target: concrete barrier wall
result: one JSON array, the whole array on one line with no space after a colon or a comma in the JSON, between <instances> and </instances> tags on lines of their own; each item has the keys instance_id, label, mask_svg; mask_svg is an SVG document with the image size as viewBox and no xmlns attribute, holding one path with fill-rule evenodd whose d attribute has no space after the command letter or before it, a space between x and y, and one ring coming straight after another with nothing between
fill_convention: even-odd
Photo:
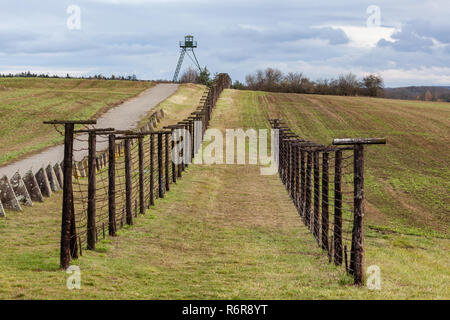
<instances>
[{"instance_id":1,"label":"concrete barrier wall","mask_svg":"<svg viewBox=\"0 0 450 320\"><path fill-rule=\"evenodd\" d=\"M2 203L4 208L18 211L22 211L22 209L14 191L7 177L3 176L0 180L0 200Z\"/></svg>"},{"instance_id":2,"label":"concrete barrier wall","mask_svg":"<svg viewBox=\"0 0 450 320\"><path fill-rule=\"evenodd\" d=\"M26 206L33 206L33 204L30 196L27 190L24 181L18 171L10 180L10 183L13 189L17 199L20 203Z\"/></svg>"}]
</instances>

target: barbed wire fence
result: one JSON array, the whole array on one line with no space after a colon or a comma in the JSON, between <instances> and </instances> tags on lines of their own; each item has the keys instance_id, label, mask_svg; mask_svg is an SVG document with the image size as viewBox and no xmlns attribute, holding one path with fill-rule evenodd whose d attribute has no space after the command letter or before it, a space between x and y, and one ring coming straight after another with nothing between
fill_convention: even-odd
<instances>
[{"instance_id":1,"label":"barbed wire fence","mask_svg":"<svg viewBox=\"0 0 450 320\"><path fill-rule=\"evenodd\" d=\"M177 180L182 178L184 172L201 146L203 136L209 125L212 111L221 92L232 84L228 74L220 74L214 83L204 93L196 110L186 120L155 130L162 114L155 112L144 127L133 131L122 131L111 128L95 128L96 120L76 121L47 121L59 130L58 125L64 125L65 148L63 165L63 199L60 252L60 264L62 269L68 269L71 260L83 254L83 249L94 250L98 241L109 236L117 236L117 229L127 225L133 225L136 218L155 205L156 198L163 198ZM361 284L363 277L364 233L363 223L364 209L364 144L386 144L386 139L335 139L330 147L300 138L280 119L269 119L273 129L279 130L279 152L278 171L304 223L311 231L320 247L328 254L329 260L337 265L344 265L347 272L353 275L356 284ZM84 146L78 149L88 151L88 156L77 162L73 162L74 140ZM108 142L108 150L97 152L98 142ZM83 140L74 135L83 132L88 138ZM184 159L177 164L173 160L175 155ZM83 127L75 131L75 125Z\"/></svg>"},{"instance_id":2,"label":"barbed wire fence","mask_svg":"<svg viewBox=\"0 0 450 320\"><path fill-rule=\"evenodd\" d=\"M355 284L362 284L363 280L364 242L364 227L363 223L364 211L364 145L375 144L385 144L387 140L378 138L360 139L335 139L330 147L301 138L290 129L282 119L268 119L273 129L277 129L279 133L279 155L278 172L283 183L286 187L305 225L310 229L318 244L327 253L330 262L334 261L335 265L344 265L346 271L354 277Z\"/></svg>"},{"instance_id":3,"label":"barbed wire fence","mask_svg":"<svg viewBox=\"0 0 450 320\"><path fill-rule=\"evenodd\" d=\"M104 239L108 236L117 236L117 230L125 225L133 225L137 217L144 214L154 205L157 198L163 198L170 188L182 175L201 146L202 138L209 124L212 111L221 92L231 86L231 78L226 74L219 74L213 84L205 90L197 108L189 117L173 125L155 131L155 127L160 118L158 112L154 113L147 124L138 130L132 131L122 131L111 128L95 129L96 120L76 121L49 121L43 122L55 126L64 125L65 146L63 166L63 199L60 252L60 266L64 269L68 268L71 260L83 254L83 249L94 250L99 239ZM73 161L74 139L84 146L78 149L88 151L88 156L77 162ZM108 142L108 150L97 152L97 142ZM86 133L89 138L82 140L74 135L78 133ZM184 160L174 164L174 156L180 157ZM75 125L84 127L75 131Z\"/></svg>"}]
</instances>

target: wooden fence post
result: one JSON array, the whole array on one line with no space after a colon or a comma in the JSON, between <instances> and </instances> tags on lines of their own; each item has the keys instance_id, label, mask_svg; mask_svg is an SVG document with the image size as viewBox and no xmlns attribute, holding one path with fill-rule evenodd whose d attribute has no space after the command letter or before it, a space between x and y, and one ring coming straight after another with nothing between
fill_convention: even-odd
<instances>
[{"instance_id":1,"label":"wooden fence post","mask_svg":"<svg viewBox=\"0 0 450 320\"><path fill-rule=\"evenodd\" d=\"M303 148L301 148L300 151L300 173L301 177L300 182L300 214L303 219L305 217L305 213L304 211L305 207L306 179L305 158L305 152ZM304 220L305 222L306 224L306 220Z\"/></svg>"},{"instance_id":2,"label":"wooden fence post","mask_svg":"<svg viewBox=\"0 0 450 320\"><path fill-rule=\"evenodd\" d=\"M182 146L180 152L180 156L182 161L181 162L180 166L181 170L179 171L184 172L186 165L184 160L185 154L185 149L186 145L185 138L185 134L181 135L181 141L183 141L179 144Z\"/></svg>"},{"instance_id":3,"label":"wooden fence post","mask_svg":"<svg viewBox=\"0 0 450 320\"><path fill-rule=\"evenodd\" d=\"M307 151L307 159L306 178L306 182L305 203L305 216L306 224L310 229L311 227L311 201L312 203L311 194L311 182L312 160L312 155L311 151Z\"/></svg>"},{"instance_id":4,"label":"wooden fence post","mask_svg":"<svg viewBox=\"0 0 450 320\"><path fill-rule=\"evenodd\" d=\"M170 191L170 182L169 171L169 162L171 158L169 154L170 147L169 140L169 134L165 134L165 183L166 191Z\"/></svg>"},{"instance_id":5,"label":"wooden fence post","mask_svg":"<svg viewBox=\"0 0 450 320\"><path fill-rule=\"evenodd\" d=\"M314 219L313 233L317 241L319 242L320 238L320 231L319 233L320 227L319 217L320 205L320 175L319 158L319 154L318 150L313 152L314 170Z\"/></svg>"},{"instance_id":6,"label":"wooden fence post","mask_svg":"<svg viewBox=\"0 0 450 320\"><path fill-rule=\"evenodd\" d=\"M279 160L280 158L279 167L279 173L282 183L284 183L283 176L284 178L284 131L280 131L279 140L280 140L279 147L279 153L280 155Z\"/></svg>"},{"instance_id":7,"label":"wooden fence post","mask_svg":"<svg viewBox=\"0 0 450 320\"><path fill-rule=\"evenodd\" d=\"M150 205L153 206L154 206L154 160L154 134L150 134Z\"/></svg>"},{"instance_id":8,"label":"wooden fence post","mask_svg":"<svg viewBox=\"0 0 450 320\"><path fill-rule=\"evenodd\" d=\"M159 198L164 198L164 181L163 172L162 153L162 133L158 133L158 184L159 194Z\"/></svg>"},{"instance_id":9,"label":"wooden fence post","mask_svg":"<svg viewBox=\"0 0 450 320\"><path fill-rule=\"evenodd\" d=\"M297 209L298 211L299 205L299 201L298 203L299 195L299 150L297 145L294 150L294 170L295 174L294 183L294 202Z\"/></svg>"},{"instance_id":10,"label":"wooden fence post","mask_svg":"<svg viewBox=\"0 0 450 320\"><path fill-rule=\"evenodd\" d=\"M283 167L282 169L283 157L283 147L282 143L283 139L283 131L281 130L279 130L278 144L279 148L278 171L280 178L282 178L282 173Z\"/></svg>"},{"instance_id":11,"label":"wooden fence post","mask_svg":"<svg viewBox=\"0 0 450 320\"><path fill-rule=\"evenodd\" d=\"M290 162L289 153L289 144L287 139L289 139L287 136L286 139L284 141L284 157L285 161L284 166L284 178L283 176L285 186L288 187L288 183L289 183L288 179L289 167L289 160Z\"/></svg>"},{"instance_id":12,"label":"wooden fence post","mask_svg":"<svg viewBox=\"0 0 450 320\"><path fill-rule=\"evenodd\" d=\"M286 184L286 180L287 162L287 148L286 137L284 137L282 141L282 146L283 144L282 151L283 156L282 173L282 181L285 186Z\"/></svg>"},{"instance_id":13,"label":"wooden fence post","mask_svg":"<svg viewBox=\"0 0 450 320\"><path fill-rule=\"evenodd\" d=\"M129 226L133 224L133 218L132 197L132 181L131 177L132 173L132 169L131 168L132 164L130 143L130 139L126 138L128 139L125 139L125 166L126 200L126 222Z\"/></svg>"},{"instance_id":14,"label":"wooden fence post","mask_svg":"<svg viewBox=\"0 0 450 320\"><path fill-rule=\"evenodd\" d=\"M78 251L76 247L76 231L74 235L73 230L77 230L71 226L75 220L74 217L73 192L72 185L72 175L73 153L73 146L74 124L65 124L64 161L63 171L64 175L63 196L62 221L60 251L60 264L61 268L66 269L70 266L70 259ZM75 246L71 239L75 236Z\"/></svg>"},{"instance_id":15,"label":"wooden fence post","mask_svg":"<svg viewBox=\"0 0 450 320\"><path fill-rule=\"evenodd\" d=\"M90 131L88 135L88 196L87 219L87 250L95 250L96 245L96 160L96 131Z\"/></svg>"},{"instance_id":16,"label":"wooden fence post","mask_svg":"<svg viewBox=\"0 0 450 320\"><path fill-rule=\"evenodd\" d=\"M144 136L140 136L138 139L139 161L139 202L140 214L145 214L145 196L144 175Z\"/></svg>"},{"instance_id":17,"label":"wooden fence post","mask_svg":"<svg viewBox=\"0 0 450 320\"><path fill-rule=\"evenodd\" d=\"M177 170L178 178L180 178L182 177L183 165L183 156L184 150L182 150L182 146L181 148L178 147L177 150L177 155L181 158L181 162L177 165ZM178 130L177 138L178 146L180 146L181 146L181 142L180 143L181 138L185 139L179 134L181 132L179 131ZM183 142L184 144L184 140Z\"/></svg>"},{"instance_id":18,"label":"wooden fence post","mask_svg":"<svg viewBox=\"0 0 450 320\"><path fill-rule=\"evenodd\" d=\"M109 154L108 177L108 203L109 223L108 228L110 236L116 236L116 232L117 228L116 223L116 213L115 192L116 194L115 187L115 162L116 164L115 155L115 148L116 150L115 141L115 135L110 133L109 138Z\"/></svg>"},{"instance_id":19,"label":"wooden fence post","mask_svg":"<svg viewBox=\"0 0 450 320\"><path fill-rule=\"evenodd\" d=\"M176 153L176 149L175 151L176 145L176 140L177 140L175 136L177 131L176 129L172 131L171 147L172 151ZM176 183L177 181L177 174L176 170L177 166L176 164L172 162L172 179L173 183ZM172 153L171 154L172 156Z\"/></svg>"},{"instance_id":20,"label":"wooden fence post","mask_svg":"<svg viewBox=\"0 0 450 320\"><path fill-rule=\"evenodd\" d=\"M362 285L364 278L364 229L363 225L364 211L364 145L373 145L386 144L386 138L357 138L349 139L333 139L333 145L353 145L354 159L354 213L354 223L352 233L352 241L350 263L348 270L354 277L355 284Z\"/></svg>"},{"instance_id":21,"label":"wooden fence post","mask_svg":"<svg viewBox=\"0 0 450 320\"><path fill-rule=\"evenodd\" d=\"M322 221L321 225L322 231L322 248L327 251L329 251L328 235L329 221L329 153L325 151L322 155Z\"/></svg>"},{"instance_id":22,"label":"wooden fence post","mask_svg":"<svg viewBox=\"0 0 450 320\"><path fill-rule=\"evenodd\" d=\"M61 268L66 269L70 266L70 258L74 259L78 258L78 239L76 231L75 217L74 210L72 178L73 172L73 148L74 126L76 124L96 124L96 120L89 120L87 121L44 121L44 124L49 124L53 125L60 124L64 124L65 128L64 147L64 160L63 171L64 175L63 184L63 195L62 216L61 231L60 254L60 264Z\"/></svg>"},{"instance_id":23,"label":"wooden fence post","mask_svg":"<svg viewBox=\"0 0 450 320\"><path fill-rule=\"evenodd\" d=\"M342 255L342 193L341 186L342 164L342 151L339 150L335 152L335 168L334 183L335 187L334 196L335 200L334 219L334 260L336 265L341 265L343 256Z\"/></svg>"},{"instance_id":24,"label":"wooden fence post","mask_svg":"<svg viewBox=\"0 0 450 320\"><path fill-rule=\"evenodd\" d=\"M182 127L185 133L184 137L185 136L186 138L184 142L184 148L185 154L183 158L183 159L185 163L185 168L188 168L190 162L188 158L189 158L189 153L190 147L188 141L189 143L189 139L186 133L189 133L188 129L189 129L188 125L186 124L185 123Z\"/></svg>"},{"instance_id":25,"label":"wooden fence post","mask_svg":"<svg viewBox=\"0 0 450 320\"><path fill-rule=\"evenodd\" d=\"M364 231L363 227L364 209L364 148L362 144L358 144L354 146L354 223L352 235L352 241L350 263L350 269L354 276L355 284L359 285L363 283L364 253Z\"/></svg>"},{"instance_id":26,"label":"wooden fence post","mask_svg":"<svg viewBox=\"0 0 450 320\"><path fill-rule=\"evenodd\" d=\"M189 120L190 135L191 139L191 148L190 161L192 164L193 159L195 155L195 139L194 132L195 134L194 127L194 120L190 119L192 120Z\"/></svg>"},{"instance_id":27,"label":"wooden fence post","mask_svg":"<svg viewBox=\"0 0 450 320\"><path fill-rule=\"evenodd\" d=\"M294 197L295 187L295 163L294 159L295 159L294 153L295 147L293 146L293 142L292 142L290 143L289 144L289 156L290 154L289 161L290 159L289 168L290 166L289 175L289 181L290 179L289 185L289 189L291 198L294 202L295 203Z\"/></svg>"}]
</instances>

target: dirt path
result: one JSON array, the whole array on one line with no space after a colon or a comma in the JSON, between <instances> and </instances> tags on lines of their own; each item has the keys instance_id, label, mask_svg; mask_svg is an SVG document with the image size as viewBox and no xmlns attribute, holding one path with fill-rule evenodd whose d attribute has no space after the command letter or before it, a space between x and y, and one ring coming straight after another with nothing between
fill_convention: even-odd
<instances>
[{"instance_id":1,"label":"dirt path","mask_svg":"<svg viewBox=\"0 0 450 320\"><path fill-rule=\"evenodd\" d=\"M143 117L154 107L174 93L178 89L178 84L158 84L142 93L138 96L125 102L118 106L111 109L98 119L96 127L100 128L111 127L121 130L131 129L136 127L139 121ZM47 149L39 153L0 168L0 176L6 175L10 178L17 170L22 174L31 169L35 172L43 166L62 161L64 152L63 144ZM75 141L74 146L74 150L79 150L74 152L74 160L80 160L87 154L87 150L81 150L86 148L87 142ZM97 150L104 150L107 146L105 139L101 139L97 144ZM87 140L87 135L80 135L78 140Z\"/></svg>"}]
</instances>

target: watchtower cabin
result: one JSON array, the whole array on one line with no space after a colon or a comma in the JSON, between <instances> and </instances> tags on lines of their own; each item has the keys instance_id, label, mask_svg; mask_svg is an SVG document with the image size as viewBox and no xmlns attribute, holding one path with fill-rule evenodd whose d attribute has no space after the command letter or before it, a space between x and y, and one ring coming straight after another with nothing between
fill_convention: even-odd
<instances>
[{"instance_id":1,"label":"watchtower cabin","mask_svg":"<svg viewBox=\"0 0 450 320\"><path fill-rule=\"evenodd\" d=\"M197 41L194 41L194 37L191 35L186 35L184 41L180 41L180 48L186 49L189 48L197 48Z\"/></svg>"},{"instance_id":2,"label":"watchtower cabin","mask_svg":"<svg viewBox=\"0 0 450 320\"><path fill-rule=\"evenodd\" d=\"M197 41L194 41L194 36L190 35L186 35L184 41L179 41L179 45L181 49L180 55L174 75L173 80L173 82L177 82L179 73L185 56L187 54L198 69L200 73L202 70L194 51L194 48L197 48ZM190 52L192 54L192 58L190 54Z\"/></svg>"}]
</instances>

